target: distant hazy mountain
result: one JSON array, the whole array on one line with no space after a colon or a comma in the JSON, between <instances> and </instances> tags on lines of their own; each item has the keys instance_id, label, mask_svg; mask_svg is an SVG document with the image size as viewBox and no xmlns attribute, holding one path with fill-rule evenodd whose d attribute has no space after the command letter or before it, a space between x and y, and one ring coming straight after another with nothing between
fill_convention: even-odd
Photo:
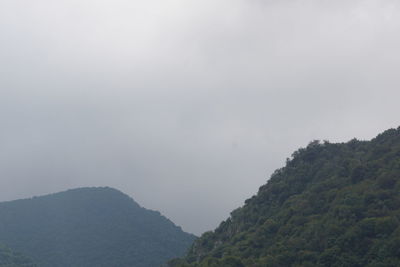
<instances>
[{"instance_id":1,"label":"distant hazy mountain","mask_svg":"<svg viewBox=\"0 0 400 267\"><path fill-rule=\"evenodd\" d=\"M159 266L167 260L171 258L183 255L194 239L193 235L186 233L158 212L145 209L141 207L132 199L126 195L112 188L82 188L34 198L0 203L0 243L5 244L12 249L30 257L40 266L97 267L105 266L110 267L143 267L150 267Z\"/></svg>"},{"instance_id":2,"label":"distant hazy mountain","mask_svg":"<svg viewBox=\"0 0 400 267\"><path fill-rule=\"evenodd\" d=\"M233 211L228 219L220 224L215 231L206 233L195 242L185 259L176 259L170 262L170 266L235 267L269 267L312 266L327 267L331 266L344 267L400 267L400 128L387 130L370 141L361 141L353 140L347 143L311 142L307 147L296 151L288 161L285 167L277 170L266 184L260 187L258 194L245 201L245 205Z\"/></svg>"}]
</instances>

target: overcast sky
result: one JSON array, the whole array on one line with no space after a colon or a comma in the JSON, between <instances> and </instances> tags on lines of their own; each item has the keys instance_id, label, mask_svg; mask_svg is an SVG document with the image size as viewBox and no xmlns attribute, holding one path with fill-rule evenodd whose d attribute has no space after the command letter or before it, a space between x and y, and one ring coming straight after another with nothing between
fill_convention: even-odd
<instances>
[{"instance_id":1,"label":"overcast sky","mask_svg":"<svg viewBox=\"0 0 400 267\"><path fill-rule=\"evenodd\" d=\"M99 0L1 0L0 9L0 201L45 194L82 186L112 186L128 194L144 207L160 211L185 230L197 234L214 228L248 197L252 196L276 168L281 167L294 150L305 146L313 139L327 139L333 142L344 142L353 138L370 139L383 130L400 125L400 2L396 0L335 1L321 0Z\"/></svg>"}]
</instances>

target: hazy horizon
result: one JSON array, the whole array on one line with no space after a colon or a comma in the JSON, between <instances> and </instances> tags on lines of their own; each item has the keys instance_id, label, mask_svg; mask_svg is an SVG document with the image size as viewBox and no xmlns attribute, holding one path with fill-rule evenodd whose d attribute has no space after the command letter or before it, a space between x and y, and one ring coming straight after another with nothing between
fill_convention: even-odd
<instances>
[{"instance_id":1,"label":"hazy horizon","mask_svg":"<svg viewBox=\"0 0 400 267\"><path fill-rule=\"evenodd\" d=\"M237 0L205 1L161 0L139 1L115 0L94 1L7 0L0 2L0 121L2 125L0 136L0 201L10 200L58 192L73 188L91 186L109 186L125 192L145 208L159 211L186 231L198 234L213 229L265 183L274 170L281 167L294 151L315 139L345 142L353 138L370 139L386 129L399 127L400 70L400 3L393 0L338 1L296 0L281 1Z\"/></svg>"}]
</instances>

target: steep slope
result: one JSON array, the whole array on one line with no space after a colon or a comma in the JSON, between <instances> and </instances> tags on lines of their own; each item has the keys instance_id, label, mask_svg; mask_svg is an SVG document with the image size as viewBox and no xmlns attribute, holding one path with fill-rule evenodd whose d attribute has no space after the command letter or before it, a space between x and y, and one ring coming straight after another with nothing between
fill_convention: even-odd
<instances>
[{"instance_id":1,"label":"steep slope","mask_svg":"<svg viewBox=\"0 0 400 267\"><path fill-rule=\"evenodd\" d=\"M400 266L400 128L388 130L369 142L353 140L347 143L338 144L314 142L310 143L307 148L296 151L288 161L285 167L276 171L265 185L261 186L257 195L245 201L244 206L232 212L230 217L214 231L205 233L195 242L186 258L171 261L170 266L342 266L386 266Z\"/></svg>"},{"instance_id":2,"label":"steep slope","mask_svg":"<svg viewBox=\"0 0 400 267\"><path fill-rule=\"evenodd\" d=\"M3 245L0 245L0 267L36 267L36 265L28 258L19 253L17 253L11 250L7 247Z\"/></svg>"},{"instance_id":3,"label":"steep slope","mask_svg":"<svg viewBox=\"0 0 400 267\"><path fill-rule=\"evenodd\" d=\"M41 266L122 266L158 266L168 259L183 255L194 239L193 235L185 233L178 227L157 212L145 209L139 206L133 199L114 189L108 188L82 188L34 198L0 203L0 242L30 257Z\"/></svg>"}]
</instances>

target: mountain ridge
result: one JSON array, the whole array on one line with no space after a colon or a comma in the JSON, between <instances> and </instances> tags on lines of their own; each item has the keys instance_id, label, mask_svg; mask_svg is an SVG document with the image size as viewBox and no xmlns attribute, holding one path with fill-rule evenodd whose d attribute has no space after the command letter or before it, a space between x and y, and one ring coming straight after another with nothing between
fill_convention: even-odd
<instances>
[{"instance_id":1,"label":"mountain ridge","mask_svg":"<svg viewBox=\"0 0 400 267\"><path fill-rule=\"evenodd\" d=\"M175 257L184 253L195 237L182 231L183 230L157 211L150 210L143 208L130 197L115 189L108 187L84 187L30 198L4 202L0 202L0 243L6 244L10 248L30 257L40 266L156 266L171 258Z\"/></svg>"},{"instance_id":2,"label":"mountain ridge","mask_svg":"<svg viewBox=\"0 0 400 267\"><path fill-rule=\"evenodd\" d=\"M243 206L233 211L228 219L222 222L214 231L206 232L194 243L185 258L170 261L169 266L249 266L253 267L270 266L370 266L400 266L400 128L385 131L369 141L359 141L354 139L346 143L336 143L313 141L309 145L294 152L284 167L276 170L266 184L262 185L257 194L246 200Z\"/></svg>"}]
</instances>

